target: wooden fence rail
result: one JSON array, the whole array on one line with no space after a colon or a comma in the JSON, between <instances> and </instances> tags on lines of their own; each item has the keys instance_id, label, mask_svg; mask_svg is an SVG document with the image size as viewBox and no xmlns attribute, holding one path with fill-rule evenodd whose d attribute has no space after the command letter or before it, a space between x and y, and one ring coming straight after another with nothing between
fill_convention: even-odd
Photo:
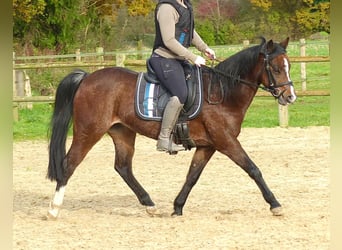
<instances>
[{"instance_id":1,"label":"wooden fence rail","mask_svg":"<svg viewBox=\"0 0 342 250\"><path fill-rule=\"evenodd\" d=\"M54 102L54 96L17 96L17 90L16 90L18 83L15 78L16 76L16 71L25 71L26 69L57 68L76 68L95 67L99 69L105 67L115 66L130 67L145 67L146 63L146 59L131 59L126 57L133 55L139 55L138 58L147 58L150 53L150 50L146 51L141 50L132 52L133 51L109 52L104 52L103 48L97 48L95 53L82 53L82 55L78 49L75 54L63 55L38 56L26 57L16 57L14 52L13 55L13 113L14 120L18 120L18 108L20 103L35 103L39 102L52 103ZM306 63L330 62L330 56L306 56L305 47L305 39L300 39L300 56L291 56L289 58L292 63L301 63L301 75L302 89L296 91L298 96L330 96L330 90L306 90ZM288 112L287 107L279 107L279 125L282 127L288 127ZM271 96L268 92L258 91L256 96L265 97ZM66 62L46 61L47 60L64 60L65 58L70 59ZM44 60L44 62L26 62L28 60ZM245 40L242 47L247 47L250 43ZM89 60L82 60L82 58L89 58ZM219 60L223 60L223 58L218 58ZM113 59L108 59L109 56Z\"/></svg>"},{"instance_id":2,"label":"wooden fence rail","mask_svg":"<svg viewBox=\"0 0 342 250\"><path fill-rule=\"evenodd\" d=\"M55 96L14 96L13 99L13 103L54 103L55 99ZM330 92L329 91L321 90L313 90L311 91L296 91L297 96L329 96ZM262 91L258 91L256 95L258 97L273 97L270 93Z\"/></svg>"},{"instance_id":3,"label":"wooden fence rail","mask_svg":"<svg viewBox=\"0 0 342 250\"><path fill-rule=\"evenodd\" d=\"M94 62L80 62L82 61L74 62L55 62L33 63L18 63L14 64L14 70L36 69L45 68L66 68L89 67L101 67L118 66L118 62L115 60L106 60L108 61ZM307 56L301 57L295 56L297 57L288 57L292 63L299 63L326 62L330 62L330 56ZM139 66L144 67L147 61L145 60L124 59L120 64L120 66ZM218 58L219 61L223 59ZM124 57L124 55L121 56Z\"/></svg>"}]
</instances>

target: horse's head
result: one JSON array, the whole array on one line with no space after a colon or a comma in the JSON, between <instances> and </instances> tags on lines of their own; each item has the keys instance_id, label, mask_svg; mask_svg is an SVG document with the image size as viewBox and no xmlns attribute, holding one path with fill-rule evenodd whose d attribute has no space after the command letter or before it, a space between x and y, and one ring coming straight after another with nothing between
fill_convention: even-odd
<instances>
[{"instance_id":1,"label":"horse's head","mask_svg":"<svg viewBox=\"0 0 342 250\"><path fill-rule=\"evenodd\" d=\"M294 90L293 83L290 78L290 62L288 57L286 53L286 49L290 38L286 38L285 40L279 43L274 43L271 39L267 42L264 40L261 51L261 55L264 61L264 68L262 76L262 82L265 87L265 90L269 91L278 101L279 104L284 105L290 104L294 102L297 98Z\"/></svg>"}]
</instances>

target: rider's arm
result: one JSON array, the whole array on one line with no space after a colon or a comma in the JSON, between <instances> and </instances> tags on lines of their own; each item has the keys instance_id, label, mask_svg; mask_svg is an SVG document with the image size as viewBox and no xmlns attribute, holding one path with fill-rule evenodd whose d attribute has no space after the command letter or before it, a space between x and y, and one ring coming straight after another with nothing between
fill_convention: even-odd
<instances>
[{"instance_id":1,"label":"rider's arm","mask_svg":"<svg viewBox=\"0 0 342 250\"><path fill-rule=\"evenodd\" d=\"M159 23L162 38L165 45L169 50L177 56L187 59L192 60L190 61L195 62L197 56L189 50L180 44L175 38L175 26L179 18L179 14L173 6L169 4L162 4L159 8L157 15L157 19ZM198 45L204 45L199 42L198 35L196 32L196 40L194 36L193 42L195 41Z\"/></svg>"}]
</instances>

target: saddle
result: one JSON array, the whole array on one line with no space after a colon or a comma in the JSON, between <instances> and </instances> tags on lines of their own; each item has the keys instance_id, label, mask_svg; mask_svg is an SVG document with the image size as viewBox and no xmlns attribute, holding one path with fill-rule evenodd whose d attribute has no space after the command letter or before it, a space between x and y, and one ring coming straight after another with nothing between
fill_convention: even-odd
<instances>
[{"instance_id":1,"label":"saddle","mask_svg":"<svg viewBox=\"0 0 342 250\"><path fill-rule=\"evenodd\" d=\"M161 121L165 107L168 102L171 95L161 84L149 62L147 59L147 72L139 72L136 86L135 103L135 111L140 119L152 121ZM185 148L189 150L196 145L189 137L188 121L197 117L202 108L203 100L203 86L200 68L189 63L184 66L188 95L173 131L174 141L178 144L182 144Z\"/></svg>"}]
</instances>

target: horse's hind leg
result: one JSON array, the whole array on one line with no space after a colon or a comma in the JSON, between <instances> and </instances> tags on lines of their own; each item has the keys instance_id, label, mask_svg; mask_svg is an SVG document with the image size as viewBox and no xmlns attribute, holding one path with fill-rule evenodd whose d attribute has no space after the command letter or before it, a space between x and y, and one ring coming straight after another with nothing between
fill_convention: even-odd
<instances>
[{"instance_id":1,"label":"horse's hind leg","mask_svg":"<svg viewBox=\"0 0 342 250\"><path fill-rule=\"evenodd\" d=\"M135 194L141 204L146 206L153 207L154 204L149 195L140 184L136 179L133 174L132 167L132 160L134 152L135 141L136 137L136 133L123 125L117 124L110 129L109 134L112 138L115 145L115 162L114 167L115 169L131 189Z\"/></svg>"},{"instance_id":2,"label":"horse's hind leg","mask_svg":"<svg viewBox=\"0 0 342 250\"><path fill-rule=\"evenodd\" d=\"M57 181L56 189L53 200L51 201L49 210L48 211L47 219L57 219L63 202L65 190L66 184L67 186L68 181L74 172L77 167L81 162L92 147L99 141L103 134L94 135L94 133L89 136L84 136L81 138L75 134L74 135L72 143L65 158L63 162L63 166L65 170L65 175L63 181Z\"/></svg>"}]
</instances>

